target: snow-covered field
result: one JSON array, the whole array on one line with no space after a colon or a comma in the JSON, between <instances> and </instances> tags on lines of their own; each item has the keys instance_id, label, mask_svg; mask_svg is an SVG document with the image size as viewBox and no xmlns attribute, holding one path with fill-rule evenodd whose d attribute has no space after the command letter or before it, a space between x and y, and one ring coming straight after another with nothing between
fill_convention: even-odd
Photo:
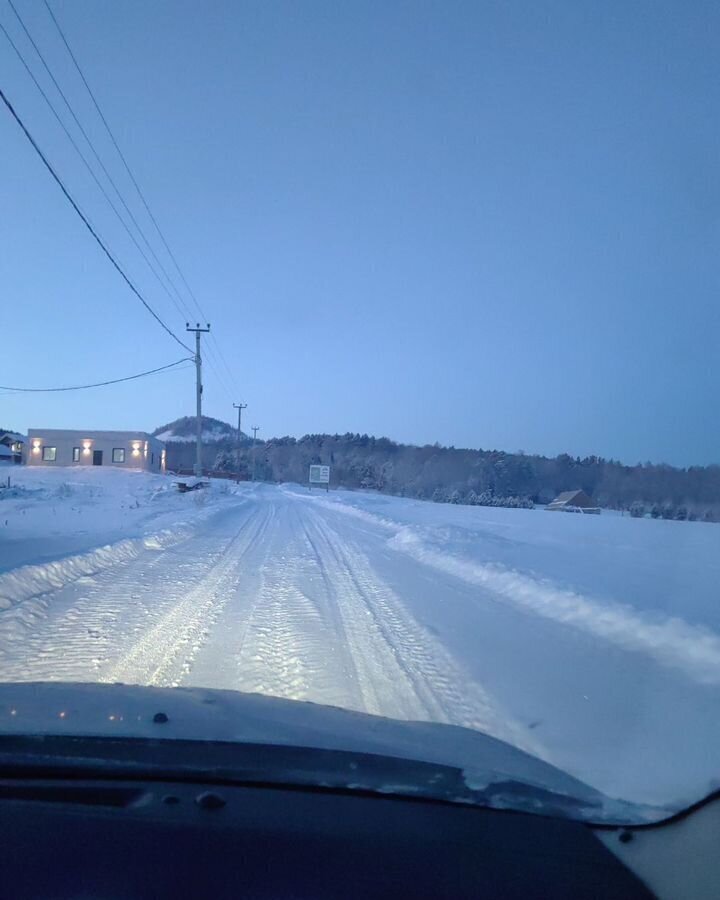
<instances>
[{"instance_id":1,"label":"snow-covered field","mask_svg":"<svg viewBox=\"0 0 720 900\"><path fill-rule=\"evenodd\" d=\"M11 488L0 488L0 572L22 565L54 560L76 553L129 538L163 538L163 532L172 529L177 533L208 516L220 505L229 502L234 485L228 482L213 482L213 490L208 494L193 494L191 503L176 490L173 477L107 468L4 467L1 474L3 485L10 476Z\"/></svg>"},{"instance_id":2,"label":"snow-covered field","mask_svg":"<svg viewBox=\"0 0 720 900\"><path fill-rule=\"evenodd\" d=\"M717 588L720 563L720 527L704 524L431 504L371 494L216 482L210 491L179 495L167 477L114 471L32 469L12 472L17 489L0 497L0 678L4 680L77 680L228 688L320 702L397 718L445 722L480 729L543 757L609 794L638 802L661 803L699 799L720 775L720 607Z\"/></svg>"}]
</instances>

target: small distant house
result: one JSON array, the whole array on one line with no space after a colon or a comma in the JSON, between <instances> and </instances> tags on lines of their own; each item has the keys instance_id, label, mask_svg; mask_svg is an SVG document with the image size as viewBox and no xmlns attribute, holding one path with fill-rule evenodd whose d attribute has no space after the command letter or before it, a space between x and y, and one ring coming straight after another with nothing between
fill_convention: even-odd
<instances>
[{"instance_id":1,"label":"small distant house","mask_svg":"<svg viewBox=\"0 0 720 900\"><path fill-rule=\"evenodd\" d=\"M0 432L0 464L20 464L23 460L23 451L27 438L23 435L11 432Z\"/></svg>"},{"instance_id":2,"label":"small distant house","mask_svg":"<svg viewBox=\"0 0 720 900\"><path fill-rule=\"evenodd\" d=\"M34 466L69 467L86 466L107 466L115 468L138 469L154 472L164 472L166 452L164 443L144 432L104 431L83 431L48 429L30 429L28 433L28 451L26 455L27 465Z\"/></svg>"},{"instance_id":3,"label":"small distant house","mask_svg":"<svg viewBox=\"0 0 720 900\"><path fill-rule=\"evenodd\" d=\"M563 492L556 497L545 509L552 511L563 511L576 513L593 514L600 514L601 510L592 499L582 490L572 490Z\"/></svg>"}]
</instances>

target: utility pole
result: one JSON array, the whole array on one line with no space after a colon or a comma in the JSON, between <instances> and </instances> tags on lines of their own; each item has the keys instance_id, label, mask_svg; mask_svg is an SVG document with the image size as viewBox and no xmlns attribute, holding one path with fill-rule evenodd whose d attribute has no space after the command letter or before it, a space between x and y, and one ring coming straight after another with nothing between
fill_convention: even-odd
<instances>
[{"instance_id":1,"label":"utility pole","mask_svg":"<svg viewBox=\"0 0 720 900\"><path fill-rule=\"evenodd\" d=\"M247 408L247 404L239 403L232 406L238 410L237 442L237 447L236 454L237 458L236 462L237 480L238 484L240 480L240 451L242 435L241 428L241 414L243 409Z\"/></svg>"},{"instance_id":2,"label":"utility pole","mask_svg":"<svg viewBox=\"0 0 720 900\"><path fill-rule=\"evenodd\" d=\"M200 342L202 333L206 333L210 331L210 324L207 322L207 327L201 328L199 323L196 323L196 327L192 328L186 322L186 331L195 333L196 341L196 351L195 355L196 373L196 461L194 469L196 477L202 477L202 382L201 363Z\"/></svg>"},{"instance_id":3,"label":"utility pole","mask_svg":"<svg viewBox=\"0 0 720 900\"><path fill-rule=\"evenodd\" d=\"M255 482L256 472L256 436L260 426L252 426L253 436L252 454L253 458L252 463L252 481Z\"/></svg>"}]
</instances>

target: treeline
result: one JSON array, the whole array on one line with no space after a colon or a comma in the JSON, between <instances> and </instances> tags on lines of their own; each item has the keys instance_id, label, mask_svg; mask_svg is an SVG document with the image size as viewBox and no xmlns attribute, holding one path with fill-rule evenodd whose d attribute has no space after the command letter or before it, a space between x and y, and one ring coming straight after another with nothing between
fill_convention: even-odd
<instances>
[{"instance_id":1,"label":"treeline","mask_svg":"<svg viewBox=\"0 0 720 900\"><path fill-rule=\"evenodd\" d=\"M306 483L310 464L326 464L332 466L332 485L373 490L400 496L444 502L486 505L528 506L548 503L563 490L582 489L601 507L628 511L632 514L678 519L720 520L720 466L678 468L647 463L630 466L596 456L581 458L562 454L554 458L492 450L462 449L437 445L418 446L399 444L389 439L360 434L311 434L300 438L284 437L258 442L255 451L257 479ZM238 464L234 441L224 439L204 447L204 465L209 469L236 471ZM170 468L190 468L194 460L194 444L168 443L168 464ZM239 470L245 477L252 471L253 443L244 437L240 449Z\"/></svg>"}]
</instances>

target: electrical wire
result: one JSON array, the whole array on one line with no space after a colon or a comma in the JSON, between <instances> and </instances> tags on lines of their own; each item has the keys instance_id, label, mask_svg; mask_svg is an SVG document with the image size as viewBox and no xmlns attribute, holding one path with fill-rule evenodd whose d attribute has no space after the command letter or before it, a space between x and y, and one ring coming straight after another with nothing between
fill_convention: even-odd
<instances>
[{"instance_id":1,"label":"electrical wire","mask_svg":"<svg viewBox=\"0 0 720 900\"><path fill-rule=\"evenodd\" d=\"M188 307L183 303L184 309L179 306L140 245L112 200L60 115L30 67L23 55L2 23L0 21L0 29L12 48L70 142L109 205L162 288L168 296L178 312L186 319L193 316ZM232 392L216 365L214 357L210 351L210 347L206 347L208 365L217 375L222 386L229 398L234 399ZM166 276L175 290L182 303L182 298L173 283L165 271Z\"/></svg>"},{"instance_id":2,"label":"electrical wire","mask_svg":"<svg viewBox=\"0 0 720 900\"><path fill-rule=\"evenodd\" d=\"M0 385L0 390L11 392L35 393L62 392L80 390L105 386L112 385L137 379L168 370L177 366L184 362L193 362L193 358L185 357L172 363L136 374L120 378L84 385L44 388L13 387Z\"/></svg>"},{"instance_id":3,"label":"electrical wire","mask_svg":"<svg viewBox=\"0 0 720 900\"><path fill-rule=\"evenodd\" d=\"M44 0L46 8L71 59L85 87L119 157L141 200L147 213L163 243L165 248L182 278L182 273L153 213L119 145L99 104L59 23L48 2ZM196 299L188 287L188 290L193 299L201 320L208 320ZM192 314L188 310L188 314L192 319Z\"/></svg>"},{"instance_id":4,"label":"electrical wire","mask_svg":"<svg viewBox=\"0 0 720 900\"><path fill-rule=\"evenodd\" d=\"M193 318L193 314L183 298L177 286L160 260L148 238L136 219L129 206L82 124L72 105L12 0L8 3L75 123L134 226L166 280L162 279L160 275L115 205L77 144L51 101L38 81L24 57L4 27L0 27L87 169L113 211L160 286L182 318L188 320ZM86 80L52 11L48 5L48 10L72 59L115 146L120 152ZM232 391L221 369L215 360L215 356L208 344L206 348L208 366L215 374L229 398L234 399ZM134 183L136 182L124 158L120 155ZM148 206L142 195L141 200Z\"/></svg>"},{"instance_id":5,"label":"electrical wire","mask_svg":"<svg viewBox=\"0 0 720 900\"><path fill-rule=\"evenodd\" d=\"M193 352L169 327L154 310L133 283L112 254L71 195L63 182L33 137L1 88L0 89L0 98L3 102L50 173L75 211L114 267L132 291L151 315L166 332L175 341L188 352Z\"/></svg>"},{"instance_id":6,"label":"electrical wire","mask_svg":"<svg viewBox=\"0 0 720 900\"><path fill-rule=\"evenodd\" d=\"M126 232L162 288L168 296L178 312L185 319L191 318L191 314L185 303L182 309L153 265L109 195L55 107L33 72L27 61L4 26L0 22L0 28L52 113L96 184ZM154 252L147 239L130 212L131 219L166 277L182 302L182 297ZM110 181L126 209L128 208L116 185ZM76 122L78 121L67 99L61 92L64 100ZM82 131L96 158L100 158L81 127ZM46 70L50 71L48 65L41 57Z\"/></svg>"},{"instance_id":7,"label":"electrical wire","mask_svg":"<svg viewBox=\"0 0 720 900\"><path fill-rule=\"evenodd\" d=\"M159 283L178 311L185 319L191 315L187 307L182 311L178 305L141 247L101 182L52 102L33 72L23 55L2 23L0 21L0 29L12 48L42 97L97 186ZM217 371L214 359L209 352L211 348L207 347L208 355L207 361L212 371ZM229 397L233 399L232 391L228 388L226 383L224 379L219 382Z\"/></svg>"},{"instance_id":8,"label":"electrical wire","mask_svg":"<svg viewBox=\"0 0 720 900\"><path fill-rule=\"evenodd\" d=\"M187 319L187 310L183 311L177 304L130 229L80 148L30 67L23 55L2 23L0 21L0 29L6 38L65 134L111 208L161 286L168 295L178 311L183 317Z\"/></svg>"},{"instance_id":9,"label":"electrical wire","mask_svg":"<svg viewBox=\"0 0 720 900\"><path fill-rule=\"evenodd\" d=\"M167 293L167 289L153 269L152 265L135 239L113 202L71 134L27 62L2 23L0 21L0 29L6 38L38 90L66 135L71 144L84 164L100 190L140 252L153 273ZM228 396L232 396L225 383L221 382ZM172 301L172 295L168 295ZM181 312L175 303L176 308Z\"/></svg>"},{"instance_id":10,"label":"electrical wire","mask_svg":"<svg viewBox=\"0 0 720 900\"><path fill-rule=\"evenodd\" d=\"M12 0L7 1L25 34L35 51L42 65L49 76L83 137L134 226L161 270L176 292L182 304L182 299L135 217L79 119L66 95ZM119 213L111 202L111 205L151 269L152 267L144 252L139 246ZM180 313L185 317L188 316L189 311L186 309ZM164 286L158 275L154 273ZM15 48L16 52L20 55L19 51Z\"/></svg>"},{"instance_id":11,"label":"electrical wire","mask_svg":"<svg viewBox=\"0 0 720 900\"><path fill-rule=\"evenodd\" d=\"M177 297L177 301L141 246L62 119L54 105L40 84L23 55L1 22L0 28L24 67L107 202L159 284L181 316L187 319L192 318L192 314L176 285L155 252L147 236L140 226L80 121L71 104L12 1L7 0L22 28L89 147L142 239ZM196 305L202 316L202 311L165 239L131 170L119 147L59 24L47 2L47 9L109 135L146 209ZM210 345L206 346L206 357L208 365L218 378L219 383L230 399L234 399L232 388L215 359L216 353L233 381L233 377L216 341L211 333L215 346L215 353Z\"/></svg>"},{"instance_id":12,"label":"electrical wire","mask_svg":"<svg viewBox=\"0 0 720 900\"><path fill-rule=\"evenodd\" d=\"M195 294L189 284L155 216L126 159L78 61L48 1L44 0L44 4L72 61L113 144L134 187L178 274L203 321L208 320ZM231 387L235 387L235 378L223 354L218 341L211 331L210 339L219 360L222 364L229 377ZM172 282L163 267L164 275ZM145 242L149 244L147 238L143 235ZM180 296L179 292L175 287L176 293Z\"/></svg>"}]
</instances>

